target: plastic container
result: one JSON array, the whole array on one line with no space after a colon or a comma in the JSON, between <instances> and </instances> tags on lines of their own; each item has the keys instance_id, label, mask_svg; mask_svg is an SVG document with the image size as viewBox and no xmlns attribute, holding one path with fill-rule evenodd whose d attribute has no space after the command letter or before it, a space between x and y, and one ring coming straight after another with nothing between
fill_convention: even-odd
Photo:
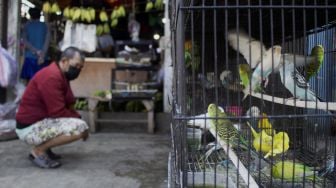
<instances>
[{"instance_id":1,"label":"plastic container","mask_svg":"<svg viewBox=\"0 0 336 188\"><path fill-rule=\"evenodd\" d=\"M201 142L202 132L200 129L191 128L187 128L187 141L188 149L189 151L196 150L200 150L201 146Z\"/></svg>"},{"instance_id":2,"label":"plastic container","mask_svg":"<svg viewBox=\"0 0 336 188\"><path fill-rule=\"evenodd\" d=\"M213 187L220 188L226 188L226 187L230 188L234 188L238 187L236 185L230 176L228 177L226 177L226 175L221 173L207 172L197 172L191 173L193 172L188 172L188 186L186 187L191 187L196 188L200 187L204 188L215 188ZM205 180L204 178L205 176Z\"/></svg>"}]
</instances>

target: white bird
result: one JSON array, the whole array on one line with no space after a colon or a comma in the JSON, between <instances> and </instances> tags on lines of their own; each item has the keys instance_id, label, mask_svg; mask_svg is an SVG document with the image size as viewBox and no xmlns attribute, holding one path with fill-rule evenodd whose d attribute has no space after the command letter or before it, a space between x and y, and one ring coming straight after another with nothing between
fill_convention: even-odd
<instances>
[{"instance_id":1,"label":"white bird","mask_svg":"<svg viewBox=\"0 0 336 188\"><path fill-rule=\"evenodd\" d=\"M267 85L268 81L268 77L272 72L276 72L277 68L279 67L281 56L281 46L276 45L272 47L266 51L265 52L259 62L259 63L253 72L251 79L251 85L247 85L249 86L244 89L244 96L243 98L244 100L250 91L254 92L257 87L257 86L261 84L263 80L267 80L265 85Z\"/></svg>"},{"instance_id":2,"label":"white bird","mask_svg":"<svg viewBox=\"0 0 336 188\"><path fill-rule=\"evenodd\" d=\"M229 31L227 36L228 38L228 42L231 47L237 51L238 51L243 55L247 62L251 67L251 69L253 69L259 64L261 57L262 53L265 53L266 51L264 44L251 37L248 36L244 31L240 31L238 35L235 30L230 30L232 31Z\"/></svg>"},{"instance_id":3,"label":"white bird","mask_svg":"<svg viewBox=\"0 0 336 188\"><path fill-rule=\"evenodd\" d=\"M280 76L282 76L282 82L288 90L292 93L294 97L303 100L316 100L316 95L313 91L309 89L309 85L306 81L304 77L296 70L296 67L306 66L316 61L316 56L308 56L293 54L281 54L281 46L276 45L267 50L265 48L264 44L247 35L245 32L241 31L238 33L234 31L228 31L228 41L231 46L242 54L252 69L255 68L255 69L252 75L250 87L246 87L244 91L244 100L250 91L255 92L255 88L264 80L266 80L265 86L268 82L268 76L272 71L276 72L280 70ZM282 70L285 66L285 72ZM263 58L261 63L261 57ZM307 96L305 95L307 90Z\"/></svg>"},{"instance_id":4,"label":"white bird","mask_svg":"<svg viewBox=\"0 0 336 188\"><path fill-rule=\"evenodd\" d=\"M251 67L251 69L252 69L256 68L260 61L262 55L267 51L266 48L263 43L253 38L248 36L245 31L241 30L238 34L235 30L230 30L227 35L229 44L234 50L238 51L243 55L247 62ZM316 57L314 56L308 56L293 54L286 54L286 60L295 64L295 67L298 67L305 66L312 63L316 61Z\"/></svg>"},{"instance_id":5,"label":"white bird","mask_svg":"<svg viewBox=\"0 0 336 188\"><path fill-rule=\"evenodd\" d=\"M234 49L242 54L247 62L251 67L251 69L255 69L252 74L251 85L243 90L244 94L243 100L245 99L250 91L255 92L256 87L261 84L262 80L266 80L265 86L268 82L268 77L272 72L277 69L280 63L281 53L281 46L277 45L273 46L267 50L266 49L263 43L253 38L248 36L245 32L241 31L238 33L234 31L228 31L228 41L230 45Z\"/></svg>"},{"instance_id":6,"label":"white bird","mask_svg":"<svg viewBox=\"0 0 336 188\"><path fill-rule=\"evenodd\" d=\"M314 101L320 101L317 97L315 93L311 90L309 84L306 80L299 72L295 67L290 58L286 58L287 54L284 54L282 59L281 57L281 65L279 68L280 75L281 79L281 81L284 85L290 92L293 96L293 97L301 100Z\"/></svg>"},{"instance_id":7,"label":"white bird","mask_svg":"<svg viewBox=\"0 0 336 188\"><path fill-rule=\"evenodd\" d=\"M224 70L220 75L220 80L223 86L227 89L235 91L239 91L239 92L243 90L243 86L240 84L240 80L236 79L234 79L233 74L230 70Z\"/></svg>"}]
</instances>

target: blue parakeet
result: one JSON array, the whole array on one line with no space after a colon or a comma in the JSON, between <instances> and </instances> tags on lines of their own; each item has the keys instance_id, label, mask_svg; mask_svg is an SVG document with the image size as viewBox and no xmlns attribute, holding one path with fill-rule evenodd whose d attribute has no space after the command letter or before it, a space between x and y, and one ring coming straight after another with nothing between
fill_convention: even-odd
<instances>
[{"instance_id":1,"label":"blue parakeet","mask_svg":"<svg viewBox=\"0 0 336 188\"><path fill-rule=\"evenodd\" d=\"M289 62L284 59L285 61L281 63L283 64L282 65L279 69L281 80L281 81L284 85L290 92L293 96L295 98L297 98L301 100L316 101L320 101L319 100L314 92L310 89L309 84L306 80L299 72L294 66L293 62Z\"/></svg>"}]
</instances>

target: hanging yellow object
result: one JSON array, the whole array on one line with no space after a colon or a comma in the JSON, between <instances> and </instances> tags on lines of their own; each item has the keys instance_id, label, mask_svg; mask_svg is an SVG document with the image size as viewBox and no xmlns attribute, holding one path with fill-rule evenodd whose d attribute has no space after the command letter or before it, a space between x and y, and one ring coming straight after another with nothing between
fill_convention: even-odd
<instances>
[{"instance_id":1,"label":"hanging yellow object","mask_svg":"<svg viewBox=\"0 0 336 188\"><path fill-rule=\"evenodd\" d=\"M111 27L116 27L118 23L118 19L113 19L111 23Z\"/></svg>"},{"instance_id":2,"label":"hanging yellow object","mask_svg":"<svg viewBox=\"0 0 336 188\"><path fill-rule=\"evenodd\" d=\"M60 10L59 6L56 2L52 4L50 12L53 13L61 12L60 11Z\"/></svg>"},{"instance_id":3,"label":"hanging yellow object","mask_svg":"<svg viewBox=\"0 0 336 188\"><path fill-rule=\"evenodd\" d=\"M108 17L106 11L104 10L102 10L99 15L100 21L102 22L104 22L108 21Z\"/></svg>"},{"instance_id":4,"label":"hanging yellow object","mask_svg":"<svg viewBox=\"0 0 336 188\"><path fill-rule=\"evenodd\" d=\"M48 1L44 3L42 7L42 11L45 13L49 13L51 9L51 6L49 2Z\"/></svg>"}]
</instances>

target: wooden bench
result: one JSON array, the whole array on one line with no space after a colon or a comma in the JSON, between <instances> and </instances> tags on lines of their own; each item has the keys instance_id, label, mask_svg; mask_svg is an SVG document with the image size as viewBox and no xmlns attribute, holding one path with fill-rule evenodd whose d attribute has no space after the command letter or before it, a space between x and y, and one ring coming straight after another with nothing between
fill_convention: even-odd
<instances>
[{"instance_id":1,"label":"wooden bench","mask_svg":"<svg viewBox=\"0 0 336 188\"><path fill-rule=\"evenodd\" d=\"M102 101L107 102L111 100L97 97L87 97L89 110L88 115L88 119L91 133L92 132L96 132L97 128L97 123L113 123L117 122L132 123L142 123L147 122L147 129L148 133L154 133L155 124L154 121L154 114L155 102L154 104L155 97L155 93L157 92L152 92L152 94L147 96L142 96L140 97L135 95L130 97L124 96L118 96L112 93L112 97L111 101L129 101L136 100L141 101L144 105L146 109L147 113L147 118L146 120L138 119L135 120L129 119L122 120L109 118L109 119L104 118L100 118L98 117L97 104Z\"/></svg>"}]
</instances>

